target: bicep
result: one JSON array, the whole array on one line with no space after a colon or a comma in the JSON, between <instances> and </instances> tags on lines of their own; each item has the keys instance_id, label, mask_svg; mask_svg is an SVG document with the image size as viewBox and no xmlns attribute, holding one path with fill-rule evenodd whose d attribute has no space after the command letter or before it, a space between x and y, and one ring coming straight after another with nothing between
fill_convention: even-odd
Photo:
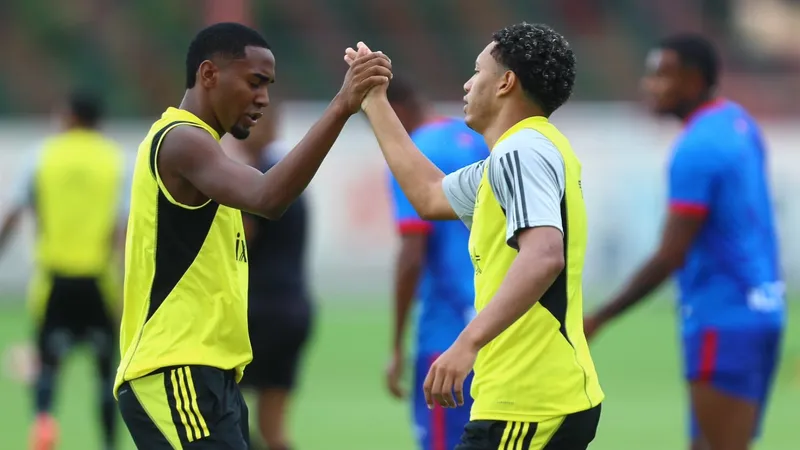
<instances>
[{"instance_id":1,"label":"bicep","mask_svg":"<svg viewBox=\"0 0 800 450\"><path fill-rule=\"evenodd\" d=\"M252 167L234 161L225 154L217 141L203 130L190 127L179 127L167 134L158 155L158 165L160 171L166 170L175 173L187 181L203 195L220 204L244 211L259 214L264 174Z\"/></svg>"},{"instance_id":2,"label":"bicep","mask_svg":"<svg viewBox=\"0 0 800 450\"><path fill-rule=\"evenodd\" d=\"M492 188L506 214L506 238L509 246L518 249L519 245L517 238L521 231L532 228L545 227L553 228L563 233L561 207L565 186L565 176L564 163L559 151L550 145L542 148L520 151L515 149L499 156L492 164L490 171Z\"/></svg>"},{"instance_id":3,"label":"bicep","mask_svg":"<svg viewBox=\"0 0 800 450\"><path fill-rule=\"evenodd\" d=\"M446 175L442 181L441 190L445 199L457 217L463 221L470 227L471 223L478 189L482 175L485 161L480 161L462 168L450 174Z\"/></svg>"}]
</instances>

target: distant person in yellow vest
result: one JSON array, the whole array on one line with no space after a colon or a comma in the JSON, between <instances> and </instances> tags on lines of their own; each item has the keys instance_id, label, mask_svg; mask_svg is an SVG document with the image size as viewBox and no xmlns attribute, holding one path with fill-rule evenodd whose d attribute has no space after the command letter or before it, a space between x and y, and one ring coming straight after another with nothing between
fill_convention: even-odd
<instances>
[{"instance_id":1,"label":"distant person in yellow vest","mask_svg":"<svg viewBox=\"0 0 800 450\"><path fill-rule=\"evenodd\" d=\"M587 218L581 190L581 166L567 139L548 119L570 97L575 77L575 58L565 38L547 26L522 23L499 30L477 58L474 73L465 85L465 124L482 134L491 153L488 158L446 175L418 151L395 115L382 86L370 91L362 104L389 166L410 202L424 220L460 218L470 229L469 249L475 272L476 315L449 349L432 364L422 388L429 406L457 407L463 405L463 383L474 367L471 416L456 450L537 449L558 450L585 450L594 439L604 398L583 331L582 275L587 238ZM357 50L347 49L345 58L349 63L372 54L362 42Z\"/></svg>"},{"instance_id":2,"label":"distant person in yellow vest","mask_svg":"<svg viewBox=\"0 0 800 450\"><path fill-rule=\"evenodd\" d=\"M35 321L39 368L34 386L36 418L31 433L30 449L47 450L55 448L58 432L57 425L51 413L56 384L61 363L76 343L87 343L94 349L100 381L97 393L100 400L104 449L113 449L116 412L111 390L114 380L117 316L113 272L124 215L120 214L124 189L124 156L119 146L98 130L103 110L98 99L85 93L72 94L59 117L62 131L45 141L24 172L13 194L11 210L0 227L0 251L26 209L33 212L36 227L35 272L30 284L29 303Z\"/></svg>"}]
</instances>

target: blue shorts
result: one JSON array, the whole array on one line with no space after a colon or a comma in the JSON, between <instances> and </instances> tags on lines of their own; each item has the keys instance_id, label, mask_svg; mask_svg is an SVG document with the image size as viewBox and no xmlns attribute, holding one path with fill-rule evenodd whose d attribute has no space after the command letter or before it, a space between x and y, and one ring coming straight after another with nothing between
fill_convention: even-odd
<instances>
[{"instance_id":1,"label":"blue shorts","mask_svg":"<svg viewBox=\"0 0 800 450\"><path fill-rule=\"evenodd\" d=\"M456 408L443 408L437 405L433 410L429 410L425 402L423 390L423 383L430 367L439 355L435 354L418 355L415 363L414 386L412 395L415 432L419 450L451 450L459 443L465 426L469 422L472 399L469 395L472 379L472 374L469 375L464 385L464 405Z\"/></svg>"},{"instance_id":2,"label":"blue shorts","mask_svg":"<svg viewBox=\"0 0 800 450\"><path fill-rule=\"evenodd\" d=\"M683 339L685 377L689 382L700 381L707 382L723 393L757 404L760 410L754 438L759 435L764 412L771 389L781 350L782 330L773 328L741 330L728 329L702 328L697 331L685 333ZM691 437L696 438L699 434L699 427L692 407L691 418Z\"/></svg>"}]
</instances>

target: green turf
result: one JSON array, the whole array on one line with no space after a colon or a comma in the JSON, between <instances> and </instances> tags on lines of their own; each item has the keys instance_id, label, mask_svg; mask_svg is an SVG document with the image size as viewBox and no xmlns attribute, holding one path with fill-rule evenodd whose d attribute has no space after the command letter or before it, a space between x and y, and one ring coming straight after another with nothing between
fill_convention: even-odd
<instances>
[{"instance_id":1,"label":"green turf","mask_svg":"<svg viewBox=\"0 0 800 450\"><path fill-rule=\"evenodd\" d=\"M340 305L322 306L292 422L297 449L413 450L407 405L391 400L383 390L382 378L388 335L388 312L372 305ZM607 398L598 436L592 448L596 450L629 449L670 450L685 448L685 397L679 374L676 332L670 310L661 305L652 305L633 313L600 336L593 346L593 353ZM85 353L77 353L60 382L57 413L62 429L61 450L99 449L94 401L96 394L91 382L94 372ZM766 431L757 450L788 450L796 448L800 435L797 419L800 396L800 335L790 326L784 350L785 356L767 418ZM29 389L5 376L0 381L0 449L24 449L30 417ZM26 339L28 327L23 310L16 308L0 309L0 351ZM124 450L134 449L127 436L122 436ZM800 314L794 312L789 324L798 323Z\"/></svg>"}]
</instances>

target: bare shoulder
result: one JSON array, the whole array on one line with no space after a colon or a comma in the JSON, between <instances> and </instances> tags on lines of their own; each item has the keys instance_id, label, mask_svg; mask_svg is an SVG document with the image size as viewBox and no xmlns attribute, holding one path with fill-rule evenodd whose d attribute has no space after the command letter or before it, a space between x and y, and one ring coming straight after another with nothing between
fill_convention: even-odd
<instances>
[{"instance_id":1,"label":"bare shoulder","mask_svg":"<svg viewBox=\"0 0 800 450\"><path fill-rule=\"evenodd\" d=\"M171 168L189 167L199 164L208 163L221 154L222 150L217 140L207 131L201 128L193 126L178 126L168 132L164 137L160 147L158 159L159 166Z\"/></svg>"}]
</instances>

